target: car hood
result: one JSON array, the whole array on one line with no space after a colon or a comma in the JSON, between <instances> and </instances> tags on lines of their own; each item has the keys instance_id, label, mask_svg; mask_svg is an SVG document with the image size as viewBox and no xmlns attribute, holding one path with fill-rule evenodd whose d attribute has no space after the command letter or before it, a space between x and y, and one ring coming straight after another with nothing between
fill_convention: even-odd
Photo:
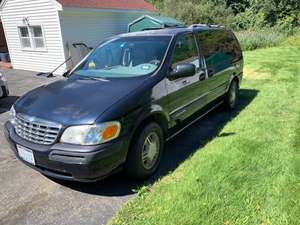
<instances>
[{"instance_id":1,"label":"car hood","mask_svg":"<svg viewBox=\"0 0 300 225\"><path fill-rule=\"evenodd\" d=\"M59 123L63 125L88 124L93 124L102 113L114 104L134 90L143 83L144 79L140 78L121 79L103 80L84 79L79 77L72 77L71 78L64 80L57 81L48 85L40 87L28 93L18 100L15 106L17 113L21 113L30 116Z\"/></svg>"}]
</instances>

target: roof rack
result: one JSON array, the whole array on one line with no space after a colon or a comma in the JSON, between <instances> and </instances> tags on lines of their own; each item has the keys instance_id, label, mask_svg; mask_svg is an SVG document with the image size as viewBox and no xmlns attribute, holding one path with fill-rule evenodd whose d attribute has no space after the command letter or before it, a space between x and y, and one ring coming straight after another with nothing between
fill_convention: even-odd
<instances>
[{"instance_id":1,"label":"roof rack","mask_svg":"<svg viewBox=\"0 0 300 225\"><path fill-rule=\"evenodd\" d=\"M221 25L217 25L205 24L191 24L189 28L205 27L216 28L225 28L225 27Z\"/></svg>"},{"instance_id":2,"label":"roof rack","mask_svg":"<svg viewBox=\"0 0 300 225\"><path fill-rule=\"evenodd\" d=\"M205 24L193 24L188 27L190 28L202 27L206 27L209 25Z\"/></svg>"},{"instance_id":3,"label":"roof rack","mask_svg":"<svg viewBox=\"0 0 300 225\"><path fill-rule=\"evenodd\" d=\"M221 25L209 25L209 27L218 28L225 28L225 26Z\"/></svg>"}]
</instances>

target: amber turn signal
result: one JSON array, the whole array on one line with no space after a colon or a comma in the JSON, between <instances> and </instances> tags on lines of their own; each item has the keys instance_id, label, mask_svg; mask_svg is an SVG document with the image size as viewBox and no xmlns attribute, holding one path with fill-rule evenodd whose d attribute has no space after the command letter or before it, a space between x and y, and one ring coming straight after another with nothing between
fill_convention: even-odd
<instances>
[{"instance_id":1,"label":"amber turn signal","mask_svg":"<svg viewBox=\"0 0 300 225\"><path fill-rule=\"evenodd\" d=\"M112 124L102 130L102 140L105 141L105 142L110 140L113 139L119 135L120 130L120 126L117 124Z\"/></svg>"}]
</instances>

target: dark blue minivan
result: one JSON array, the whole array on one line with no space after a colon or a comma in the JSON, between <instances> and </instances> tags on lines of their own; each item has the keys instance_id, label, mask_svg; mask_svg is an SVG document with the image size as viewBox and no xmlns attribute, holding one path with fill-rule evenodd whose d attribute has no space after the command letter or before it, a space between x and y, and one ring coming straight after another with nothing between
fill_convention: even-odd
<instances>
[{"instance_id":1,"label":"dark blue minivan","mask_svg":"<svg viewBox=\"0 0 300 225\"><path fill-rule=\"evenodd\" d=\"M5 125L5 134L15 154L22 162L46 175L60 179L90 182L100 179L122 169L131 177L143 179L154 173L159 165L165 142L213 109L221 104L231 110L235 107L243 72L243 57L239 43L232 32L222 27L205 25L194 25L187 28L172 28L124 34L110 38L102 43L65 76L66 78L30 91L18 100L11 109L11 118Z\"/></svg>"}]
</instances>

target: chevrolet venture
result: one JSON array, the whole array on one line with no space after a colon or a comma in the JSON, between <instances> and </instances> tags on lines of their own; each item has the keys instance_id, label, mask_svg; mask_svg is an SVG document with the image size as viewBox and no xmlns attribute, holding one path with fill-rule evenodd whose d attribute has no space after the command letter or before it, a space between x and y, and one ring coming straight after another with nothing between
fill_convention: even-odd
<instances>
[{"instance_id":1,"label":"chevrolet venture","mask_svg":"<svg viewBox=\"0 0 300 225\"><path fill-rule=\"evenodd\" d=\"M124 34L110 38L102 43L89 54L71 71L67 74L65 79L43 86L31 91L19 99L11 109L11 118L5 125L5 135L17 157L27 165L48 176L60 179L90 182L100 179L122 169L131 177L143 179L154 173L159 166L165 142L216 107L221 104L232 110L235 107L243 72L243 57L239 43L232 32L222 27L205 25L195 25L185 28L172 28Z\"/></svg>"}]
</instances>

